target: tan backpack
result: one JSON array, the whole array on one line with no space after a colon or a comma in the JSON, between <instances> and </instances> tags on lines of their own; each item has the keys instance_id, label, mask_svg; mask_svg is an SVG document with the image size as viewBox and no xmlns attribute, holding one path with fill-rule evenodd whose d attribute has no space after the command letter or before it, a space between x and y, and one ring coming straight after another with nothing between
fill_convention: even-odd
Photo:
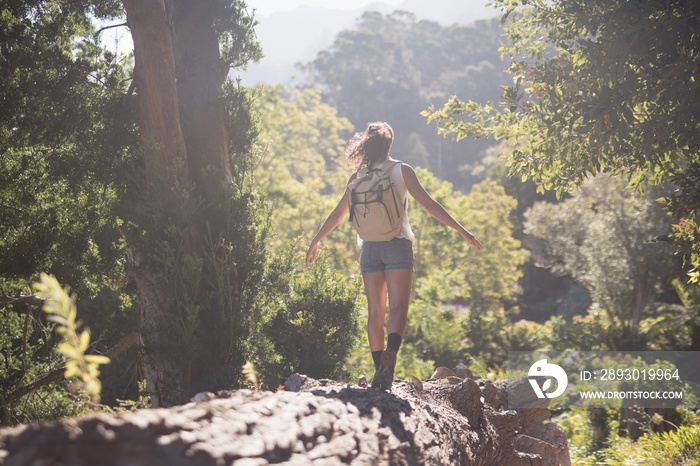
<instances>
[{"instance_id":1,"label":"tan backpack","mask_svg":"<svg viewBox=\"0 0 700 466\"><path fill-rule=\"evenodd\" d=\"M405 208L398 190L390 178L390 171L399 161L389 159L373 169L364 168L359 171L357 176L347 187L351 223L363 241L388 241L398 236L400 232Z\"/></svg>"}]
</instances>

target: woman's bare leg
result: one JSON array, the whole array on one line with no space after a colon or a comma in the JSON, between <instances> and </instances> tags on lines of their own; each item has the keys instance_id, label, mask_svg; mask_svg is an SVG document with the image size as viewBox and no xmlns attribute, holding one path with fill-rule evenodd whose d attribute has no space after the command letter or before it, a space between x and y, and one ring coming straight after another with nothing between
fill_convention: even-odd
<instances>
[{"instance_id":1,"label":"woman's bare leg","mask_svg":"<svg viewBox=\"0 0 700 466\"><path fill-rule=\"evenodd\" d=\"M389 334L387 348L381 353L380 364L371 383L371 387L383 390L390 390L392 386L395 367L397 359L397 352L407 324L408 307L410 299L412 275L412 270L402 269L384 272L385 282L388 293L390 311L387 326Z\"/></svg>"},{"instance_id":2,"label":"woman's bare leg","mask_svg":"<svg viewBox=\"0 0 700 466\"><path fill-rule=\"evenodd\" d=\"M368 305L368 311L367 334L371 352L384 350L384 338L385 340L384 325L386 310L387 288L387 283L384 272L374 272L362 274Z\"/></svg>"},{"instance_id":3,"label":"woman's bare leg","mask_svg":"<svg viewBox=\"0 0 700 466\"><path fill-rule=\"evenodd\" d=\"M396 333L403 337L406 328L409 303L410 303L413 270L408 269L385 271L385 279L388 289L389 311L389 315L387 323L387 330L389 334Z\"/></svg>"}]
</instances>

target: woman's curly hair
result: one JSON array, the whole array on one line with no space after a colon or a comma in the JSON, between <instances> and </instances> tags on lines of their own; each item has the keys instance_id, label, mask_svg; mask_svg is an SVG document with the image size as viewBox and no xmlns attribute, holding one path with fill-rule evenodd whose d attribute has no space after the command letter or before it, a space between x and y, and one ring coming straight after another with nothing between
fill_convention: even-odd
<instances>
[{"instance_id":1,"label":"woman's curly hair","mask_svg":"<svg viewBox=\"0 0 700 466\"><path fill-rule=\"evenodd\" d=\"M347 160L351 162L356 171L371 164L384 160L388 155L392 145L394 137L394 132L390 125L385 122L374 122L369 124L365 131L356 133L349 139L345 151L345 156Z\"/></svg>"}]
</instances>

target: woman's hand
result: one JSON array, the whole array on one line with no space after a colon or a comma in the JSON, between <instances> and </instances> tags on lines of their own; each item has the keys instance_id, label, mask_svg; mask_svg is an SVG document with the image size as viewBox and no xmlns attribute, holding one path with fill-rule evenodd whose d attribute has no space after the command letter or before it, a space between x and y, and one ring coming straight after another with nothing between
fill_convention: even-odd
<instances>
[{"instance_id":1,"label":"woman's hand","mask_svg":"<svg viewBox=\"0 0 700 466\"><path fill-rule=\"evenodd\" d=\"M481 244L475 236L465 229L461 231L460 230L460 235L471 245L475 247L478 251L482 248Z\"/></svg>"},{"instance_id":2,"label":"woman's hand","mask_svg":"<svg viewBox=\"0 0 700 466\"><path fill-rule=\"evenodd\" d=\"M318 243L314 241L313 240L307 251L306 256L306 266L308 267L316 258L318 251Z\"/></svg>"}]
</instances>

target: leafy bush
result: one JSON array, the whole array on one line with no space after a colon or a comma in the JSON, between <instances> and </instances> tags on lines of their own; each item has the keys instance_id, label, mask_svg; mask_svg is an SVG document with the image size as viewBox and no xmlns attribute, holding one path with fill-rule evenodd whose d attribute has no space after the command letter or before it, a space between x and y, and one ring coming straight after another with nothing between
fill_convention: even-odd
<instances>
[{"instance_id":1,"label":"leafy bush","mask_svg":"<svg viewBox=\"0 0 700 466\"><path fill-rule=\"evenodd\" d=\"M506 340L505 329L509 328L512 324L509 316L503 308L490 308L477 313L471 311L468 317L466 333L468 340L469 353L475 356L480 356L489 367L500 367L507 359L507 353L508 349Z\"/></svg>"},{"instance_id":2,"label":"leafy bush","mask_svg":"<svg viewBox=\"0 0 700 466\"><path fill-rule=\"evenodd\" d=\"M638 442L622 441L603 451L607 457L605 464L611 466L624 466L632 464L642 464L650 466L700 466L700 425L683 426L674 431L644 436Z\"/></svg>"},{"instance_id":3,"label":"leafy bush","mask_svg":"<svg viewBox=\"0 0 700 466\"><path fill-rule=\"evenodd\" d=\"M592 308L585 316L574 316L571 320L558 316L553 316L543 326L545 342L555 351L576 350L581 351L612 350L632 350L641 351L647 348L647 339L637 328L627 327L612 324L608 316L600 308Z\"/></svg>"},{"instance_id":4,"label":"leafy bush","mask_svg":"<svg viewBox=\"0 0 700 466\"><path fill-rule=\"evenodd\" d=\"M420 357L416 348L413 344L409 344L402 345L397 357L397 362L394 380L410 380L413 375L421 380L428 379L434 371L437 364L430 360Z\"/></svg>"},{"instance_id":5,"label":"leafy bush","mask_svg":"<svg viewBox=\"0 0 700 466\"><path fill-rule=\"evenodd\" d=\"M267 384L275 387L293 372L303 373L315 378L341 378L344 364L352 350L359 332L357 303L358 283L348 283L346 278L334 273L327 259L321 256L307 271L295 274L290 281L287 295L276 306L262 324L262 333L274 349L275 356L267 357L257 363Z\"/></svg>"},{"instance_id":6,"label":"leafy bush","mask_svg":"<svg viewBox=\"0 0 700 466\"><path fill-rule=\"evenodd\" d=\"M536 322L528 320L521 320L504 329L509 351L533 351L541 348L546 344L542 335L542 325Z\"/></svg>"},{"instance_id":7,"label":"leafy bush","mask_svg":"<svg viewBox=\"0 0 700 466\"><path fill-rule=\"evenodd\" d=\"M460 308L449 308L439 303L431 303L419 298L411 304L409 311L409 319L411 328L406 334L406 343L415 345L419 357L425 362L434 361L435 366L442 366L453 368L458 364L465 361L467 353L464 343L464 328L465 312L461 312Z\"/></svg>"},{"instance_id":8,"label":"leafy bush","mask_svg":"<svg viewBox=\"0 0 700 466\"><path fill-rule=\"evenodd\" d=\"M98 401L102 386L99 377L99 366L110 362L109 358L102 355L86 354L90 344L90 333L88 329L80 329L81 323L77 321L77 309L75 303L76 297L69 294L69 289L64 290L53 276L41 274L41 280L34 285L38 297L45 299L43 308L44 312L50 315L49 319L58 324L56 328L57 333L63 337L56 351L66 357L65 374L66 378L78 377L87 395L91 397L93 401Z\"/></svg>"}]
</instances>

